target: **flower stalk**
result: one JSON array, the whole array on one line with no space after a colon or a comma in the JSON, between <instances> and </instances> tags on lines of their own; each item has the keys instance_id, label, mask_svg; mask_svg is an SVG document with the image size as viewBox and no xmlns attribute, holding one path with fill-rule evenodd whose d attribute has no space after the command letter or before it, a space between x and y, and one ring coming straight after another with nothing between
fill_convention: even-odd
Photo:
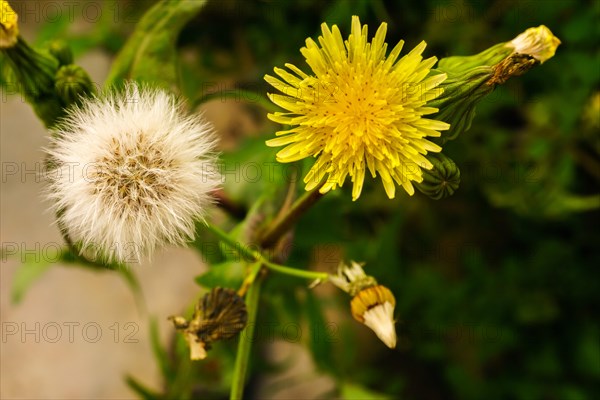
<instances>
[{"instance_id":1,"label":"flower stalk","mask_svg":"<svg viewBox=\"0 0 600 400\"><path fill-rule=\"evenodd\" d=\"M445 74L449 77L439 87L444 93L429 104L439 109L436 118L449 123L451 128L437 141L442 144L457 137L462 133L470 129L471 123L475 115L476 105L499 85L504 84L509 78L523 74L535 66L543 63L553 56L560 42L547 27L542 25L536 28L530 28L511 41L497 44L478 54L469 56L454 56L441 59L435 69L431 71L431 75Z\"/></svg>"},{"instance_id":2,"label":"flower stalk","mask_svg":"<svg viewBox=\"0 0 600 400\"><path fill-rule=\"evenodd\" d=\"M243 395L251 350L254 337L254 333L263 278L259 275L250 286L246 295L245 299L248 317L246 326L240 335L238 345L233 375L231 392L230 393L230 400L241 400Z\"/></svg>"},{"instance_id":3,"label":"flower stalk","mask_svg":"<svg viewBox=\"0 0 600 400\"><path fill-rule=\"evenodd\" d=\"M224 243L233 250L238 252L242 256L255 263L259 263L266 268L276 272L292 276L308 279L324 281L329 278L329 274L312 271L308 271L281 265L272 262L259 252L251 249L245 246L234 239L228 234L219 228L207 222L206 226L208 230L214 234Z\"/></svg>"},{"instance_id":4,"label":"flower stalk","mask_svg":"<svg viewBox=\"0 0 600 400\"><path fill-rule=\"evenodd\" d=\"M318 201L324 194L320 192L321 184L309 192L305 193L290 207L288 211L278 217L269 225L261 236L260 241L262 247L267 248L273 247L279 239L293 227L304 213Z\"/></svg>"}]
</instances>

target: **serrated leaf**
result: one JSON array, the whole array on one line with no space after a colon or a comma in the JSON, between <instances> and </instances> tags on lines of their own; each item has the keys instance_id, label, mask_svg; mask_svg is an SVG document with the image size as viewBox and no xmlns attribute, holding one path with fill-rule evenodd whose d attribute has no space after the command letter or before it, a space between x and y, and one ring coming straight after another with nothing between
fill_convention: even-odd
<instances>
[{"instance_id":1,"label":"serrated leaf","mask_svg":"<svg viewBox=\"0 0 600 400\"><path fill-rule=\"evenodd\" d=\"M178 82L177 73L177 61L176 44L179 33L186 23L200 11L207 1L201 0L163 0L152 7L142 18L137 25L134 32L118 55L114 62L108 78L105 84L110 85L118 84L123 80L135 80L141 82L150 82L168 89L175 90Z\"/></svg>"},{"instance_id":2,"label":"serrated leaf","mask_svg":"<svg viewBox=\"0 0 600 400\"><path fill-rule=\"evenodd\" d=\"M200 285L207 288L221 287L236 288L240 287L243 281L245 269L243 263L235 261L227 261L222 263L210 266L209 270L203 274L195 278L195 281Z\"/></svg>"}]
</instances>

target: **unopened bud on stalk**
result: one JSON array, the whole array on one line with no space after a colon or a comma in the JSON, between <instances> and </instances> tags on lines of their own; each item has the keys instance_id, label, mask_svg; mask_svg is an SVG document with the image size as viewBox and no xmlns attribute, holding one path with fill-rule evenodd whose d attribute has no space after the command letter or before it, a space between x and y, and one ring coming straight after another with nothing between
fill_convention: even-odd
<instances>
[{"instance_id":1,"label":"unopened bud on stalk","mask_svg":"<svg viewBox=\"0 0 600 400\"><path fill-rule=\"evenodd\" d=\"M393 294L387 287L378 284L374 277L366 275L362 267L359 263L352 261L349 266L342 263L338 268L337 276L330 276L331 282L354 297L351 301L351 312L353 317L358 321L373 330L378 337L384 344L390 348L395 348L397 340L393 315L396 302Z\"/></svg>"},{"instance_id":2,"label":"unopened bud on stalk","mask_svg":"<svg viewBox=\"0 0 600 400\"><path fill-rule=\"evenodd\" d=\"M75 103L79 104L81 99L89 96L95 93L94 85L86 71L78 65L71 64L71 65L62 66L58 71L56 75L56 82L55 84L56 92L66 105L68 106Z\"/></svg>"},{"instance_id":3,"label":"unopened bud on stalk","mask_svg":"<svg viewBox=\"0 0 600 400\"><path fill-rule=\"evenodd\" d=\"M533 67L544 62L553 57L560 42L547 27L542 25L536 28L530 28L511 41L497 44L478 54L470 56L454 56L441 59L436 69L431 71L432 75L444 73L449 77L438 87L443 89L443 94L428 105L439 109L436 118L450 124L452 128L440 138L441 142L454 139L461 133L467 131L475 114L475 107L480 100L493 91L496 86L504 83L511 77L521 75Z\"/></svg>"},{"instance_id":4,"label":"unopened bud on stalk","mask_svg":"<svg viewBox=\"0 0 600 400\"><path fill-rule=\"evenodd\" d=\"M460 171L457 165L449 158L441 153L428 154L428 158L433 165L432 169L423 171L423 181L414 185L419 191L433 199L437 200L451 196L458 189L460 182Z\"/></svg>"},{"instance_id":5,"label":"unopened bud on stalk","mask_svg":"<svg viewBox=\"0 0 600 400\"><path fill-rule=\"evenodd\" d=\"M65 42L61 40L53 40L48 46L48 51L51 55L55 57L61 66L69 65L73 63L73 55L70 46Z\"/></svg>"},{"instance_id":6,"label":"unopened bud on stalk","mask_svg":"<svg viewBox=\"0 0 600 400\"><path fill-rule=\"evenodd\" d=\"M65 116L65 109L77 101L81 95L88 95L93 93L91 82L82 69L74 66L69 70L59 71L59 67L71 64L73 60L72 53L65 43L52 42L48 48L43 50L32 49L18 33L18 16L5 0L0 0L0 52L9 67L7 80L15 83L23 97L31 105L37 115L44 123L47 128L53 128L59 119ZM74 79L75 85L68 87L68 81ZM57 78L63 80L57 82Z\"/></svg>"}]
</instances>

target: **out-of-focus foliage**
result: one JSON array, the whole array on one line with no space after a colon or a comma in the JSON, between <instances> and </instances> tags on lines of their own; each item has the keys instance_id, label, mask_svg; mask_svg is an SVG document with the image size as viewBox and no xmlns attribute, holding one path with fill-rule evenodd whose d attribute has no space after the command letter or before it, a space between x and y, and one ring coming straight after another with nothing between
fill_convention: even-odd
<instances>
[{"instance_id":1,"label":"out-of-focus foliage","mask_svg":"<svg viewBox=\"0 0 600 400\"><path fill-rule=\"evenodd\" d=\"M600 3L596 1L530 0L456 1L434 0L384 1L254 0L210 1L184 28L178 40L180 88L189 99L240 88L266 93L263 75L286 62L304 65L299 50L307 36L316 37L321 22L338 25L348 33L351 15L357 15L374 31L381 22L388 22L388 44L404 39L410 49L424 38L428 43L427 56L469 55L511 39L529 27L545 24L563 41L554 58L523 76L512 79L480 102L471 129L445 145L444 152L460 167L461 185L451 198L434 201L419 193L389 201L377 182L366 182L360 201L352 203L347 189L326 195L299 223L291 243L288 264L332 271L341 257L365 261L367 272L394 291L397 301L399 347L391 352L362 326L349 320L349 299L339 292L320 290L307 293L304 281L273 275L266 284L259 314L259 326L273 328L271 336L260 336L253 351L256 355L271 344L271 338L285 339L285 324L300 323L304 333L299 340L310 349L318 368L336 379L341 398L466 399L591 399L600 375L599 271L598 226L600 163L600 58L599 38ZM184 344L176 337L170 353L156 347L165 377L165 396L193 393L204 399L227 395L234 355L233 343L216 346L205 363L190 364ZM235 174L243 183L230 185L233 197L248 207L264 194L281 202L281 195L271 196L283 177L295 176L287 166L272 166L272 150L248 140L239 142L238 151L224 154L225 163L244 170ZM121 18L102 17L91 32L75 33L62 21L42 26L38 42L53 37L68 38L77 56L97 47L116 54L151 1L132 7L121 1ZM216 268L197 279L204 287L236 285L241 280L239 267L214 242L203 236L194 244ZM250 99L245 99L261 126L258 143L272 135L275 129ZM285 367L265 364L261 357L251 357L254 367L248 394L250 398L261 371ZM131 378L128 383L148 398L159 398ZM251 164L260 168L261 178L243 179Z\"/></svg>"}]
</instances>

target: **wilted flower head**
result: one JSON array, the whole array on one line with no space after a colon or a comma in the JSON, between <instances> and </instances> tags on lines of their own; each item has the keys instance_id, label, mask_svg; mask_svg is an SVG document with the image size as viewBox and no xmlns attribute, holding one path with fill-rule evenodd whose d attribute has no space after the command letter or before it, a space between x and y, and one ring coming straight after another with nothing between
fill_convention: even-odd
<instances>
[{"instance_id":1,"label":"wilted flower head","mask_svg":"<svg viewBox=\"0 0 600 400\"><path fill-rule=\"evenodd\" d=\"M429 169L433 166L424 156L428 151L439 152L441 148L425 138L441 136L439 131L449 129L448 123L423 118L438 111L426 103L442 93L436 88L446 77L445 73L427 77L437 59L433 57L423 60L421 54L427 45L423 42L398 60L404 41L399 42L386 57L387 45L385 39L387 24L383 23L369 44L367 26L361 26L359 17L353 16L350 37L344 41L337 26L330 28L323 23L319 44L309 38L301 51L313 73L306 74L294 65L286 64L290 72L275 67L274 72L283 80L267 75L264 79L283 94L269 94L271 101L288 111L269 114L270 120L293 127L277 133L280 137L267 141L268 146L287 146L276 155L279 162L291 162L310 157L317 157L316 162L305 178L306 190L311 190L319 186L326 176L326 181L320 189L322 193L341 187L348 175L353 182L352 199L356 200L360 196L367 167L373 176L380 175L387 195L392 199L395 195L395 184L401 185L411 196L415 191L410 181L420 182L422 178L421 168Z\"/></svg>"},{"instance_id":2,"label":"wilted flower head","mask_svg":"<svg viewBox=\"0 0 600 400\"><path fill-rule=\"evenodd\" d=\"M182 104L166 92L129 84L122 93L113 93L85 100L81 106L70 108L64 121L54 130L51 144L48 149L50 170L48 174L51 178L48 193L62 225L73 240L80 243L82 251L88 251L109 261L130 262L138 260L163 244L180 244L194 237L196 219L201 218L211 202L211 192L220 184L215 162L215 139L210 125L198 116L185 116Z\"/></svg>"},{"instance_id":3,"label":"wilted flower head","mask_svg":"<svg viewBox=\"0 0 600 400\"><path fill-rule=\"evenodd\" d=\"M0 48L12 47L17 41L19 31L18 28L18 16L15 12L10 6L8 2L4 0L0 0Z\"/></svg>"},{"instance_id":4,"label":"wilted flower head","mask_svg":"<svg viewBox=\"0 0 600 400\"><path fill-rule=\"evenodd\" d=\"M176 329L183 333L190 348L190 359L195 360L206 359L207 351L213 342L230 338L242 331L247 323L248 315L245 303L239 295L232 289L215 287L197 303L192 319L188 322L183 316L173 316L169 317Z\"/></svg>"},{"instance_id":5,"label":"wilted flower head","mask_svg":"<svg viewBox=\"0 0 600 400\"><path fill-rule=\"evenodd\" d=\"M539 27L534 28L530 28L513 39L510 43L514 48L517 53L529 55L542 63L554 56L557 48L562 42L557 37L553 35L549 28L541 24Z\"/></svg>"},{"instance_id":6,"label":"wilted flower head","mask_svg":"<svg viewBox=\"0 0 600 400\"><path fill-rule=\"evenodd\" d=\"M330 281L354 297L351 301L351 312L354 318L374 331L380 340L390 348L395 348L397 339L393 315L396 302L393 294L387 287L378 284L375 278L366 274L360 264L352 261L349 266L342 263L338 268L337 276L330 276Z\"/></svg>"},{"instance_id":7,"label":"wilted flower head","mask_svg":"<svg viewBox=\"0 0 600 400\"><path fill-rule=\"evenodd\" d=\"M343 262L338 266L337 275L330 276L329 280L335 285L352 296L354 296L359 292L366 287L377 285L377 281L373 277L366 275L362 267L362 265L354 261L350 261L350 265L347 265Z\"/></svg>"}]
</instances>

